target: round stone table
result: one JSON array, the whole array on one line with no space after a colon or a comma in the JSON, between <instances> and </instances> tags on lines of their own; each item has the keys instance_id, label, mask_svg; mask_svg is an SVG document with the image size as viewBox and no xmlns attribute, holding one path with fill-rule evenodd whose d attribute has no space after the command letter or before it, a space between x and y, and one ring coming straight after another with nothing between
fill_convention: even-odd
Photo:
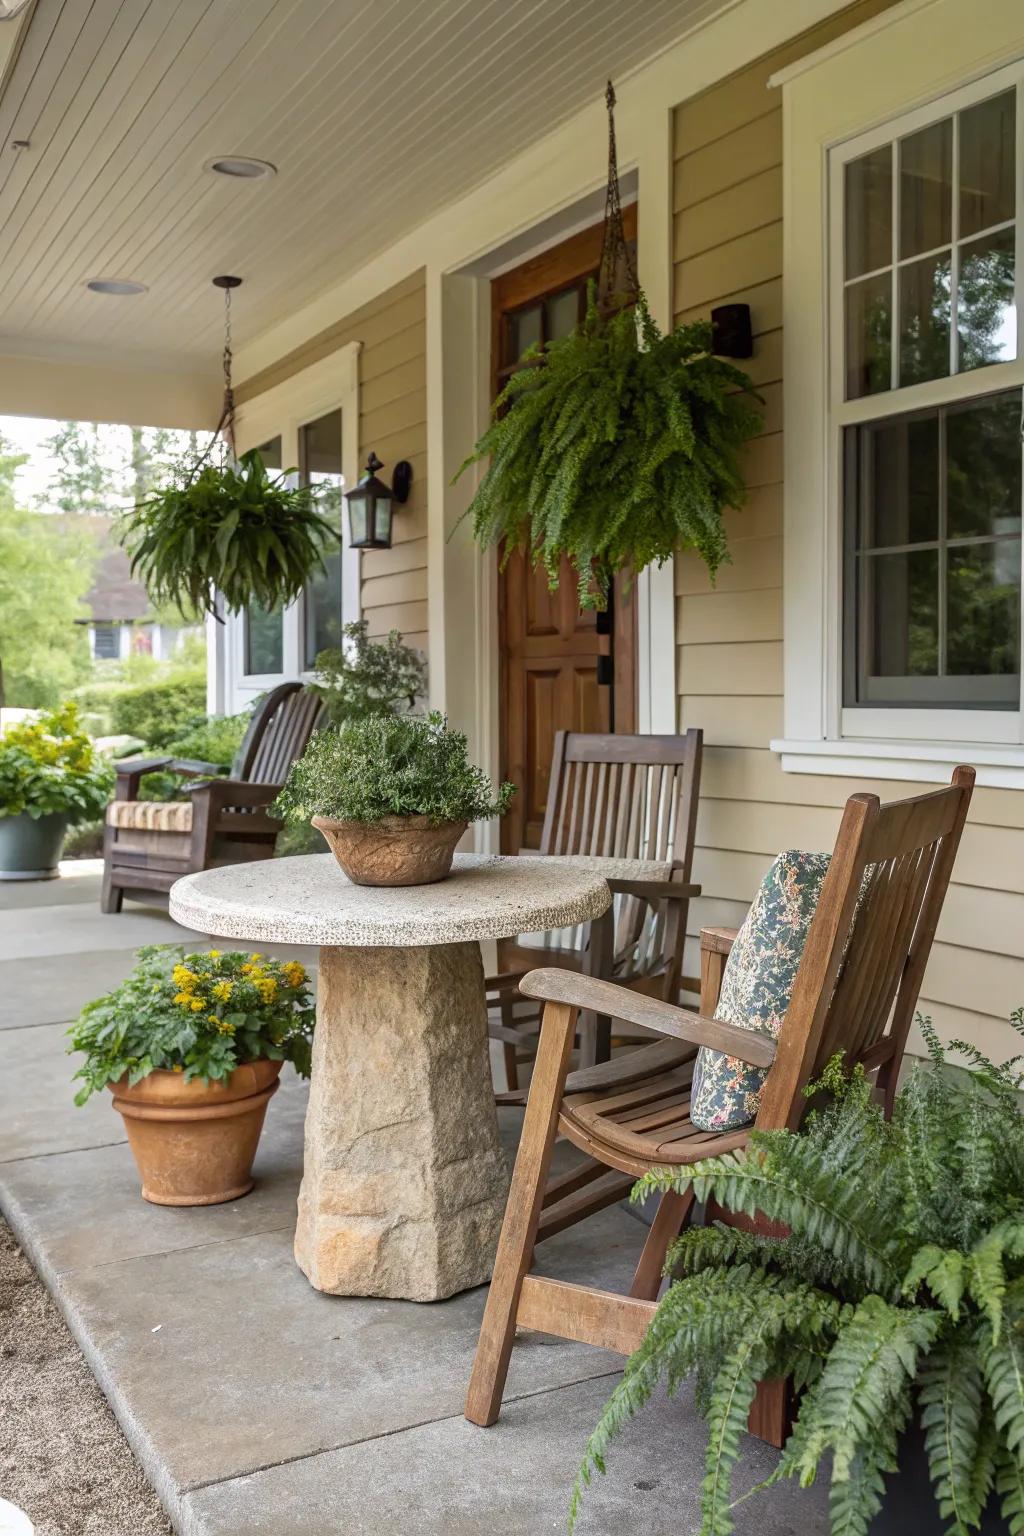
<instances>
[{"instance_id":1,"label":"round stone table","mask_svg":"<svg viewBox=\"0 0 1024 1536\"><path fill-rule=\"evenodd\" d=\"M352 885L330 854L231 865L187 876L171 887L169 912L184 926L221 938L320 946L317 1018L295 1246L297 1262L316 1289L336 1294L385 1296L423 1301L443 1298L489 1280L508 1187L508 1170L499 1141L489 1062L480 941L562 927L598 918L611 903L604 875L592 868L545 859L456 855L452 876L431 886L378 888Z\"/></svg>"}]
</instances>

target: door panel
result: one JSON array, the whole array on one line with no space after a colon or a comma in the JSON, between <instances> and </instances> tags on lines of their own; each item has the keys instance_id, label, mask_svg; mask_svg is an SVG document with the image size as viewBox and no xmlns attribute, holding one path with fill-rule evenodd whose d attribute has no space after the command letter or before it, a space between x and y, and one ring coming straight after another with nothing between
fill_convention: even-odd
<instances>
[{"instance_id":1,"label":"door panel","mask_svg":"<svg viewBox=\"0 0 1024 1536\"><path fill-rule=\"evenodd\" d=\"M500 830L504 852L539 846L556 730L599 731L635 731L636 666L635 603L623 580L616 581L608 616L579 610L576 575L567 560L562 561L557 589L551 593L544 570L532 570L521 552L510 556L499 583L502 713L502 776L517 784L517 794ZM597 274L603 227L596 225L492 282L493 383L496 394L516 367L527 345L566 336L585 314L587 282ZM627 238L635 240L636 206L624 210Z\"/></svg>"}]
</instances>

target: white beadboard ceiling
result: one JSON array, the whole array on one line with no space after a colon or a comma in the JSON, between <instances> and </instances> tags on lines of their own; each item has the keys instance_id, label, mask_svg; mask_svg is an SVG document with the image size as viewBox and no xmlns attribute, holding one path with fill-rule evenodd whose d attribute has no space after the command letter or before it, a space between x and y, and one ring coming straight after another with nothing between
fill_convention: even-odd
<instances>
[{"instance_id":1,"label":"white beadboard ceiling","mask_svg":"<svg viewBox=\"0 0 1024 1536\"><path fill-rule=\"evenodd\" d=\"M724 0L38 0L0 102L0 348L68 357L158 356L172 366L217 360L222 298L209 284L215 273L234 272L246 280L235 306L235 344L242 345L350 273L602 93L606 77L622 75L669 44ZM271 160L279 173L267 182L234 182L203 171L204 161L229 154ZM149 286L143 297L114 299L89 293L82 285L93 277L131 278Z\"/></svg>"}]
</instances>

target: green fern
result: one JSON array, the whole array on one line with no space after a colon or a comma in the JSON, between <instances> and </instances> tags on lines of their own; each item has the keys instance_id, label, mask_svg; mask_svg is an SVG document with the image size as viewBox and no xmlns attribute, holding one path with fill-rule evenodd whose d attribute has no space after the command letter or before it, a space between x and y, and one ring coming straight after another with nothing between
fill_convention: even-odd
<instances>
[{"instance_id":1,"label":"green fern","mask_svg":"<svg viewBox=\"0 0 1024 1536\"><path fill-rule=\"evenodd\" d=\"M666 1272L675 1277L591 1437L573 1495L572 1521L594 1471L604 1472L609 1443L663 1382L671 1396L689 1375L697 1378L697 1405L710 1429L702 1497L702 1536L727 1536L732 1530L732 1478L757 1381L787 1376L800 1399L799 1413L770 1482L789 1477L809 1486L825 1461L831 1466L829 1505L832 1536L865 1536L884 1498L885 1478L898 1467L901 1437L914 1415L919 1419L940 1515L955 1536L976 1532L994 1487L1012 1536L1024 1536L1024 1133L1021 1057L996 1066L972 1046L942 1047L928 1020L921 1021L930 1060L912 1071L886 1123L862 1071L845 1076L837 1059L809 1092L815 1103L802 1132L753 1132L747 1149L683 1167L651 1171L633 1189L636 1200L674 1189L739 1216L765 1218L787 1235L770 1237L719 1222L687 1231L668 1250Z\"/></svg>"},{"instance_id":2,"label":"green fern","mask_svg":"<svg viewBox=\"0 0 1024 1536\"><path fill-rule=\"evenodd\" d=\"M568 556L577 574L583 607L604 607L612 577L629 565L636 574L653 561L661 564L680 549L695 549L713 574L728 557L722 510L742 505L745 493L738 455L743 444L761 429L748 375L712 354L710 324L683 325L663 336L643 301L607 319L600 317L592 291L585 321L571 336L528 351L496 402L493 421L457 474L483 458L491 461L468 509L477 539L486 546L503 541L505 558L519 548L544 567L555 587L562 558Z\"/></svg>"}]
</instances>

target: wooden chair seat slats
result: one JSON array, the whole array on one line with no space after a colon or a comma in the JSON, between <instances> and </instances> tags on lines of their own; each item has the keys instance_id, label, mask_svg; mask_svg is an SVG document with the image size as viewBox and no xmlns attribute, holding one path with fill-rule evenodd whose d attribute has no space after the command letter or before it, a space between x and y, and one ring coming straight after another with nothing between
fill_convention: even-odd
<instances>
[{"instance_id":1,"label":"wooden chair seat slats","mask_svg":"<svg viewBox=\"0 0 1024 1536\"><path fill-rule=\"evenodd\" d=\"M701 1131L689 1118L693 1044L701 1043L751 1062L760 1050L766 1071L755 1126L764 1129L797 1128L808 1106L803 1089L837 1050L872 1071L887 1114L891 1112L906 1041L970 802L975 771L957 768L950 788L882 807L872 794L850 797L807 935L777 1042L713 1019L733 935L727 929L702 932L699 1016L590 976L551 969L524 978L523 992L545 1003L535 1070L466 1406L469 1421L486 1426L498 1417L516 1325L631 1353L652 1318L667 1247L695 1211L693 1189L664 1195L644 1246L629 1296L528 1274L537 1240L596 1209L592 1198L616 1188L614 1175L635 1176L743 1148L750 1140L751 1126L720 1132ZM568 1068L578 1009L645 1022L669 1050L660 1058L655 1045L634 1053L644 1075L624 1081L618 1059L569 1075ZM753 1432L781 1445L788 1412L785 1382L761 1383L749 1421ZM556 1131L586 1154L588 1162L546 1200L545 1188ZM716 1210L713 1215L771 1236L769 1223ZM689 1041L690 1060L671 1056Z\"/></svg>"}]
</instances>

